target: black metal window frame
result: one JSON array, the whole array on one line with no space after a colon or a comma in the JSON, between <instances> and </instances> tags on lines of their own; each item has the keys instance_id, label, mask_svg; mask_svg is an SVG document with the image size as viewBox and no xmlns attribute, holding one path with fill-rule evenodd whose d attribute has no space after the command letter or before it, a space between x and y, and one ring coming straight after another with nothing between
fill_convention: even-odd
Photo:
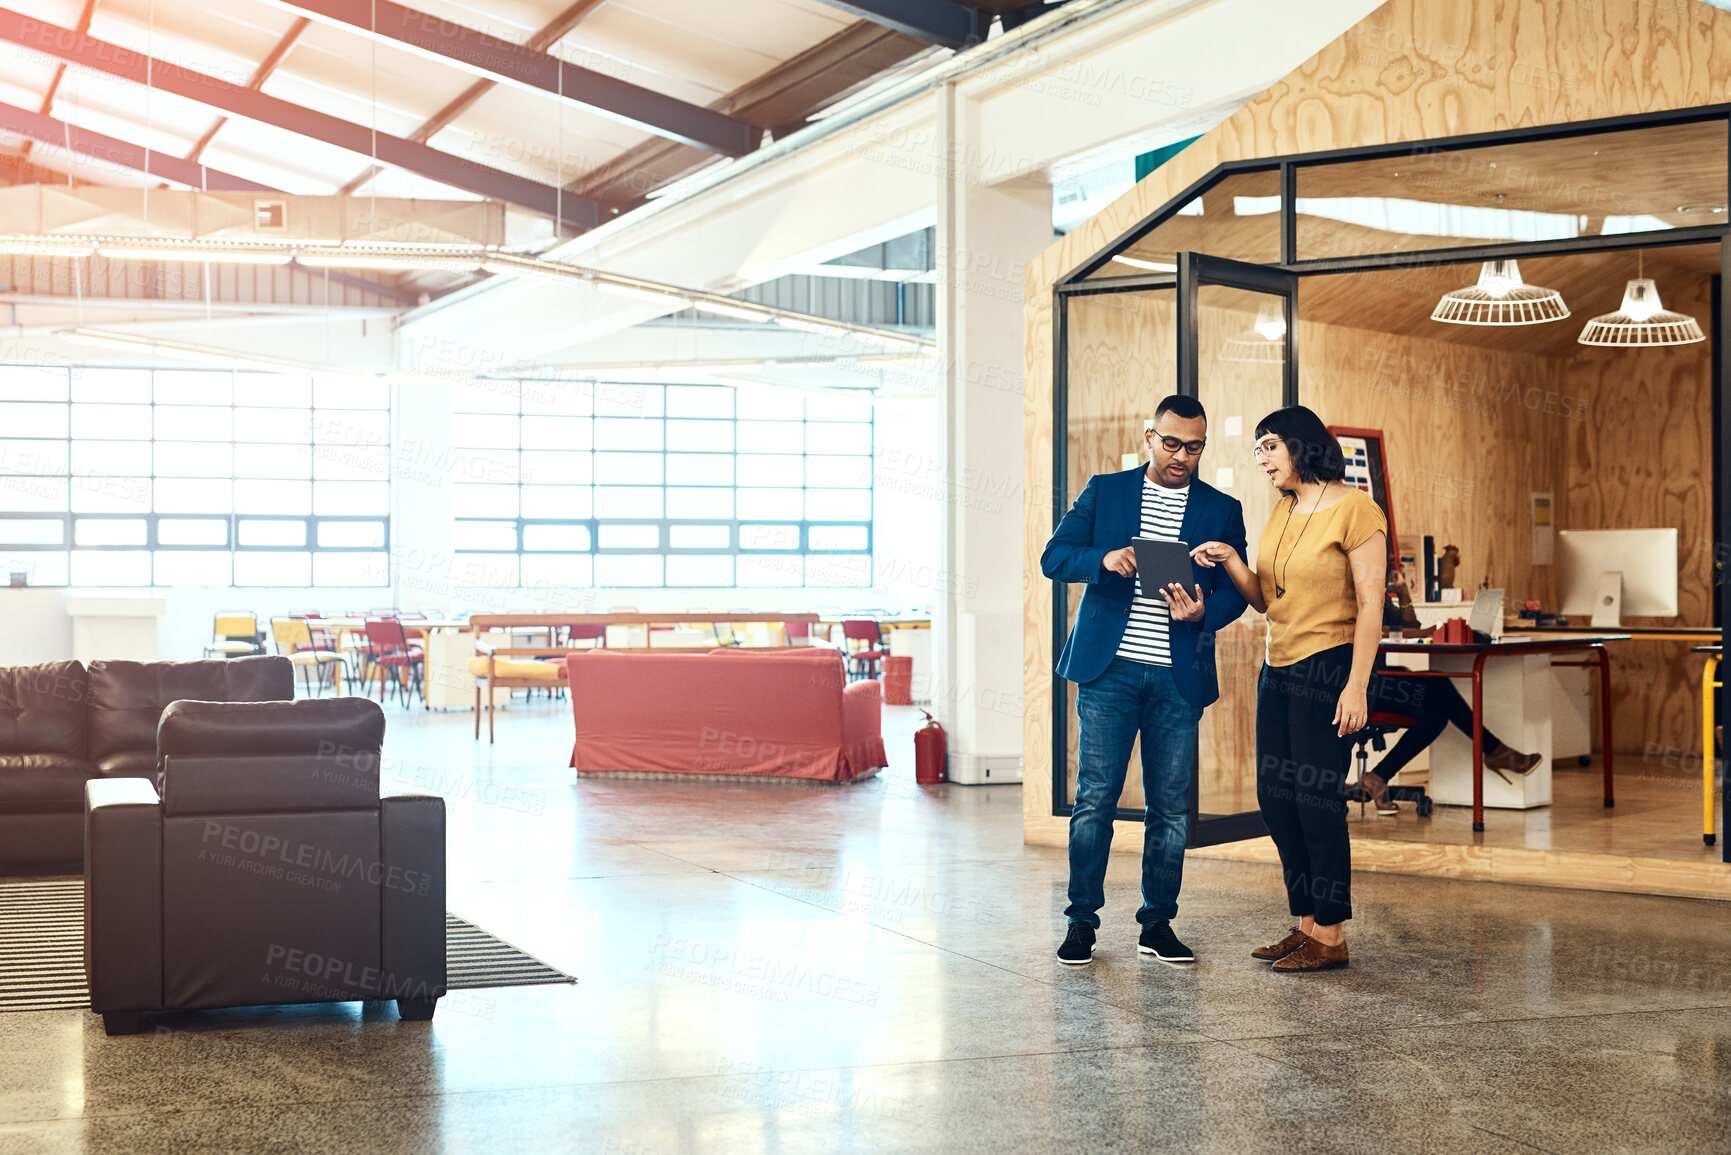
<instances>
[{"instance_id":1,"label":"black metal window frame","mask_svg":"<svg viewBox=\"0 0 1731 1155\"><path fill-rule=\"evenodd\" d=\"M316 580L316 554L377 554L382 568L378 579L359 588L390 587L391 513L394 488L390 470L379 480L388 487L385 514L346 515L233 512L225 513L159 511L155 507L156 480L199 481L204 477L157 473L155 445L180 439L158 436L156 409L225 408L234 411L261 407L237 405L232 396L233 370L178 367L168 371L156 366L103 366L148 375L151 399L147 402L79 401L72 395L71 365L0 365L0 375L10 369L63 371L68 374L66 399L57 402L20 402L0 398L0 436L7 404L62 404L67 410L66 436L7 439L64 445L67 471L33 475L67 482L68 509L57 511L0 511L0 521L60 522L61 542L46 544L0 544L0 553L152 553L151 588L155 588L155 553L308 554L312 559L308 588L358 588L352 582L320 585ZM150 475L81 474L72 467L72 448L81 441L102 440L76 437L72 428L73 405L147 405L152 411L150 438L129 439L151 447ZM114 481L148 480L153 484L150 512L79 512L71 510L71 499L81 482L92 479ZM231 397L228 405L188 406L158 401L155 374L162 372L223 374L231 379ZM320 412L314 393L305 407L310 419L308 474L303 478L265 478L243 475L232 460L228 477L207 480L246 481L306 481L310 486L327 479L317 477L318 451L345 448L342 443L318 441L316 414ZM302 545L252 545L239 542L241 522L277 522L304 526ZM80 544L76 539L79 525L145 522L145 541L136 543ZM161 542L162 522L206 522L224 527L224 543L177 544ZM381 539L377 545L351 546L319 545L320 527L329 524L380 525ZM48 588L139 588L132 584L72 582L70 571L64 583L33 583ZM231 559L229 589L273 588L280 583L236 583ZM387 431L393 427L394 407L388 399L385 409L360 409L352 412L383 413ZM230 440L207 443L232 448L245 443L234 439L231 426ZM366 447L384 449L388 461L392 444L388 435L385 444ZM301 442L270 442L274 445L301 446ZM302 409L299 405L267 407Z\"/></svg>"},{"instance_id":2,"label":"black metal window frame","mask_svg":"<svg viewBox=\"0 0 1731 1155\"><path fill-rule=\"evenodd\" d=\"M585 555L591 557L591 589L602 585L594 580L594 558L619 556L801 558L801 581L787 588L857 588L808 585L805 576L805 558L865 557L869 574L875 545L876 486L828 487L809 485L805 459L815 456L857 457L876 463L876 412L869 407L863 421L828 422L801 416L802 452L777 455L800 463L800 484L774 487L741 486L738 481L739 423L782 418L740 418L736 408L731 416L688 416L666 412L665 395L661 414L628 419L663 422L661 449L618 449L602 446L592 437L590 449L569 452L636 454L663 458L686 453L725 456L733 458L732 481L712 486L669 485L664 465L661 482L640 486L662 492L662 517L591 517L566 519L522 517L522 491L538 483L517 475L519 517L490 517L453 514L453 524L513 528L514 549L488 550L453 548L455 559L513 554L518 558L518 583L514 586L477 586L472 588L528 588L521 575L522 558L553 555ZM755 488L774 488L865 493L868 508L864 520L824 519L666 517L668 491L684 488L731 489L737 515L739 493ZM866 453L814 454L805 451L807 426L829 424L864 425L870 431ZM708 422L731 427L730 449L668 450L665 425L667 421ZM526 531L541 526L585 528L587 549L525 549ZM673 547L670 541L674 527L726 528L727 546ZM657 528L657 546L601 546L603 528ZM784 549L744 544L742 532L746 527L795 530L797 544ZM820 549L812 545L813 530L861 529L864 543L860 548ZM735 388L698 382L619 382L619 388L705 388L736 396ZM740 588L736 566L733 583L697 586L668 582L664 560L661 584L612 588ZM514 452L530 452L523 446L522 423L535 415L524 413L521 397L517 406L518 435ZM453 454L496 451L480 447L453 447ZM512 416L504 411L460 412L477 416ZM600 489L606 483L592 472L589 488ZM548 384L534 379L521 379L520 384ZM594 412L591 419L613 416ZM639 487L634 483L620 483L623 488Z\"/></svg>"},{"instance_id":3,"label":"black metal window frame","mask_svg":"<svg viewBox=\"0 0 1731 1155\"><path fill-rule=\"evenodd\" d=\"M1297 172L1302 167L1574 137L1718 120L1726 125L1727 205L1731 207L1731 102L1712 105L1525 128L1225 162L1214 168L1053 284L1054 327L1052 393L1052 523L1054 530L1068 509L1068 305L1071 297L1179 288L1179 273L1088 278L1218 182L1237 173L1276 171L1280 173L1279 242L1281 260L1266 267L1298 276L1479 263L1489 259L1555 256L1708 243L1720 244L1721 263L1711 337L1717 354L1714 363L1715 429L1721 443L1731 435L1731 343L1731 294L1721 291L1731 280L1731 221L1717 225L1540 241L1512 242L1297 260ZM1052 815L1068 818L1068 693L1054 667L1067 637L1068 593L1064 582L1052 582ZM1715 456L1711 516L1717 533L1716 559L1731 554L1731 471L1722 470ZM1731 633L1731 580L1719 584L1717 603L1722 645ZM1731 815L1731 776L1722 782L1722 808ZM1119 808L1117 819L1141 821L1145 811ZM1731 839L1725 839L1722 860L1731 864Z\"/></svg>"}]
</instances>

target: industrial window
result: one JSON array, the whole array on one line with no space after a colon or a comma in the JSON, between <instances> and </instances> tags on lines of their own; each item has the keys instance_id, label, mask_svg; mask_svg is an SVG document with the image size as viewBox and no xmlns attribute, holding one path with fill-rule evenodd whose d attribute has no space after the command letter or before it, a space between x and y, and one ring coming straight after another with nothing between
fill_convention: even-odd
<instances>
[{"instance_id":1,"label":"industrial window","mask_svg":"<svg viewBox=\"0 0 1731 1155\"><path fill-rule=\"evenodd\" d=\"M388 384L350 378L227 371L68 367L0 367L0 571L30 585L143 587L185 585L225 586L346 587L389 585L391 418Z\"/></svg>"},{"instance_id":2,"label":"industrial window","mask_svg":"<svg viewBox=\"0 0 1731 1155\"><path fill-rule=\"evenodd\" d=\"M871 582L873 413L869 399L776 390L702 385L483 380L453 386L453 581L459 585L522 588L603 587L733 587L868 586Z\"/></svg>"}]
</instances>

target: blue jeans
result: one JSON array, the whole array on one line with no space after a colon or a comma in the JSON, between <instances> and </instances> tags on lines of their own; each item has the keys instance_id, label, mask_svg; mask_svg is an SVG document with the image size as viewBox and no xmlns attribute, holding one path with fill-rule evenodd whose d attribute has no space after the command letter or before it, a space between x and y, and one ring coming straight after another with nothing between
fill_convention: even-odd
<instances>
[{"instance_id":1,"label":"blue jeans","mask_svg":"<svg viewBox=\"0 0 1731 1155\"><path fill-rule=\"evenodd\" d=\"M1190 783L1195 770L1196 740L1202 710L1180 697L1170 667L1141 663L1116 656L1099 677L1078 687L1079 771L1069 833L1070 877L1066 918L1098 928L1115 812L1123 787L1133 744L1139 733L1146 808L1141 887L1143 902L1135 917L1142 926L1169 920L1176 915L1187 836Z\"/></svg>"}]
</instances>

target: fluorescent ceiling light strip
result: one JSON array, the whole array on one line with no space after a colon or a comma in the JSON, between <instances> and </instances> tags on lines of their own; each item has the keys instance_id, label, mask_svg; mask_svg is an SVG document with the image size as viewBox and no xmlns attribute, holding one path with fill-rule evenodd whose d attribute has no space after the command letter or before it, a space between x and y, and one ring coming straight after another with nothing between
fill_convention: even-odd
<instances>
[{"instance_id":1,"label":"fluorescent ceiling light strip","mask_svg":"<svg viewBox=\"0 0 1731 1155\"><path fill-rule=\"evenodd\" d=\"M774 319L774 315L767 309L755 308L707 299L699 298L692 301L692 307L699 311L729 318L759 323L765 323Z\"/></svg>"},{"instance_id":2,"label":"fluorescent ceiling light strip","mask_svg":"<svg viewBox=\"0 0 1731 1155\"><path fill-rule=\"evenodd\" d=\"M686 294L672 287L663 288L598 278L592 282L595 289L607 294L654 302L661 304L683 304L687 299Z\"/></svg>"},{"instance_id":3,"label":"fluorescent ceiling light strip","mask_svg":"<svg viewBox=\"0 0 1731 1155\"><path fill-rule=\"evenodd\" d=\"M0 254L13 255L87 257L94 253L95 245L87 240L61 239L50 236L9 236L0 238Z\"/></svg>"},{"instance_id":4,"label":"fluorescent ceiling light strip","mask_svg":"<svg viewBox=\"0 0 1731 1155\"><path fill-rule=\"evenodd\" d=\"M583 270L572 266L511 255L494 255L481 260L479 267L484 271L495 275L508 276L525 275L554 281L579 281L585 279Z\"/></svg>"},{"instance_id":5,"label":"fluorescent ceiling light strip","mask_svg":"<svg viewBox=\"0 0 1731 1155\"><path fill-rule=\"evenodd\" d=\"M148 260L272 265L287 265L292 258L292 252L286 249L241 249L231 248L110 246L98 243L97 253L105 258L117 260Z\"/></svg>"},{"instance_id":6,"label":"fluorescent ceiling light strip","mask_svg":"<svg viewBox=\"0 0 1731 1155\"><path fill-rule=\"evenodd\" d=\"M233 366L251 366L275 371L290 370L329 370L324 367L256 354L243 353L204 345L153 338L140 335L79 327L54 334L72 343L168 356L180 356L191 360Z\"/></svg>"},{"instance_id":7,"label":"fluorescent ceiling light strip","mask_svg":"<svg viewBox=\"0 0 1731 1155\"><path fill-rule=\"evenodd\" d=\"M335 250L329 251L300 252L295 256L300 265L312 268L400 270L410 271L430 269L448 271L473 272L480 268L484 259L480 252L466 259L449 253L391 253Z\"/></svg>"},{"instance_id":8,"label":"fluorescent ceiling light strip","mask_svg":"<svg viewBox=\"0 0 1731 1155\"><path fill-rule=\"evenodd\" d=\"M63 339L73 343L99 347L124 349L130 351L154 351L154 344L147 339L121 334L114 334L84 329L73 329L57 334Z\"/></svg>"}]
</instances>

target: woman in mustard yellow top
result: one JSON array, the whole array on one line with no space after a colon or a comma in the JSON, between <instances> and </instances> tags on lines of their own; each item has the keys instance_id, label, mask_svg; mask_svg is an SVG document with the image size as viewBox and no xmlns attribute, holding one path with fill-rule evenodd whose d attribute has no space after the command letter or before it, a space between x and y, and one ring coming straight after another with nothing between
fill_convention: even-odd
<instances>
[{"instance_id":1,"label":"woman in mustard yellow top","mask_svg":"<svg viewBox=\"0 0 1731 1155\"><path fill-rule=\"evenodd\" d=\"M1208 541L1191 552L1201 565L1224 565L1244 598L1267 617L1267 655L1259 682L1256 727L1258 802L1281 859L1290 912L1300 921L1282 940L1251 953L1282 971L1322 970L1348 965L1343 923L1352 916L1345 790L1352 734L1364 726L1369 715L1367 692L1381 630L1386 554L1386 518L1371 498L1344 482L1344 458L1337 442L1312 410L1297 405L1270 413L1256 428L1255 458L1282 494L1262 533L1254 573L1229 545Z\"/></svg>"}]
</instances>

